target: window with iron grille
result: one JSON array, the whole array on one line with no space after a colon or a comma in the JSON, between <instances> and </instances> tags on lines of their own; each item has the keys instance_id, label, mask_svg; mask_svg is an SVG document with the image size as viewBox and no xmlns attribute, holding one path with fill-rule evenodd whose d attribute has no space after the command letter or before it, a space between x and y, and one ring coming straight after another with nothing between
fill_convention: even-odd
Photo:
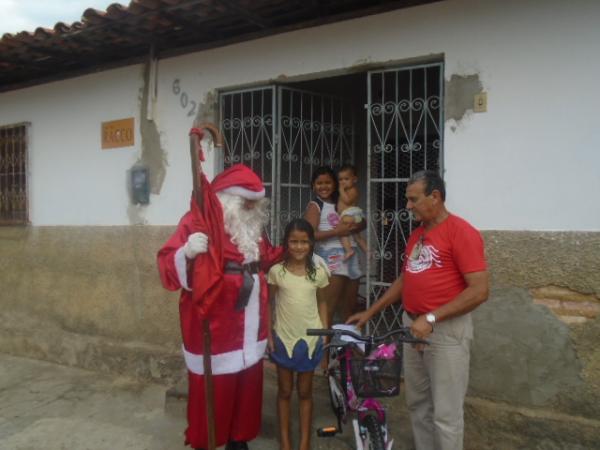
<instances>
[{"instance_id":1,"label":"window with iron grille","mask_svg":"<svg viewBox=\"0 0 600 450\"><path fill-rule=\"evenodd\" d=\"M6 225L15 224L28 224L27 168L27 124L14 124L16 125L0 126L0 224Z\"/></svg>"}]
</instances>

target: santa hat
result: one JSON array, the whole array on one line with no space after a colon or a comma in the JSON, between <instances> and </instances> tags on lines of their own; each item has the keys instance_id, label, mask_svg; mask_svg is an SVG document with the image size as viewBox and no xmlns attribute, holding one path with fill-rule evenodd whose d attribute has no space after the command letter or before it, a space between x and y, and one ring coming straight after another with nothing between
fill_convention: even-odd
<instances>
[{"instance_id":1,"label":"santa hat","mask_svg":"<svg viewBox=\"0 0 600 450\"><path fill-rule=\"evenodd\" d=\"M236 164L217 175L212 181L211 186L215 192L222 192L239 196L245 199L252 200L258 200L264 198L265 194L265 190L263 184L258 175L246 166L242 164Z\"/></svg>"}]
</instances>

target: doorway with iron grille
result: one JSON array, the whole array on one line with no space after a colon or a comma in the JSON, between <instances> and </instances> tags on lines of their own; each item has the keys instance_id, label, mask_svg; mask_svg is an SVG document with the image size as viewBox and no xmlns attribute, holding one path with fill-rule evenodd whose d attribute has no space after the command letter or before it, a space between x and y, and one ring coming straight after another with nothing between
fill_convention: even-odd
<instances>
[{"instance_id":1,"label":"doorway with iron grille","mask_svg":"<svg viewBox=\"0 0 600 450\"><path fill-rule=\"evenodd\" d=\"M367 270L360 290L367 306L378 299L400 273L407 239L415 223L406 209L405 190L408 179L416 171L426 169L443 172L443 62L364 72L286 84L219 92L220 125L226 144L224 161L225 167L238 163L246 164L261 176L271 202L271 218L268 232L274 243L279 243L288 220L302 216L312 194L310 183L313 170L324 164L335 169L347 162L357 166L362 205L369 223L366 231L370 254L363 256L363 267ZM369 331L381 333L400 325L399 308L392 306L371 321Z\"/></svg>"}]
</instances>

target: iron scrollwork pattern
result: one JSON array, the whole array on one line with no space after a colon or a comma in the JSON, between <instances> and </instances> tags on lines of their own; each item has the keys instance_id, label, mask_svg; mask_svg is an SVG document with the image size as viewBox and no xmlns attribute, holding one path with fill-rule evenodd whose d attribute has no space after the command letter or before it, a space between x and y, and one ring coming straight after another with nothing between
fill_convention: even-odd
<instances>
[{"instance_id":1,"label":"iron scrollwork pattern","mask_svg":"<svg viewBox=\"0 0 600 450\"><path fill-rule=\"evenodd\" d=\"M220 94L220 104L221 126L225 142L224 155L224 164L225 168L241 163L247 165L260 176L264 183L267 197L271 199L273 191L275 156L275 129L274 125L275 105L275 87L266 87L225 93ZM273 210L274 204L272 204L270 223L267 233L273 239L274 231Z\"/></svg>"},{"instance_id":2,"label":"iron scrollwork pattern","mask_svg":"<svg viewBox=\"0 0 600 450\"><path fill-rule=\"evenodd\" d=\"M327 95L284 87L279 87L278 92L278 101L280 117L278 147L281 156L279 165L278 218L277 229L282 230L291 219L301 217L312 195L310 183L313 171L320 166L329 166L334 168L354 160L354 115L350 105L342 99Z\"/></svg>"},{"instance_id":3,"label":"iron scrollwork pattern","mask_svg":"<svg viewBox=\"0 0 600 450\"><path fill-rule=\"evenodd\" d=\"M310 180L314 169L323 165L335 167L354 160L354 116L350 106L343 100L322 94L283 87L269 87L224 93L220 95L221 126L226 144L224 160L226 167L239 163L248 164L263 180L268 195L271 199L271 218L269 234L273 242L278 243L285 225L294 218L301 217L311 197Z\"/></svg>"},{"instance_id":4,"label":"iron scrollwork pattern","mask_svg":"<svg viewBox=\"0 0 600 450\"><path fill-rule=\"evenodd\" d=\"M405 194L407 181L414 172L425 169L442 171L442 93L443 67L440 63L399 69L369 72L369 101L367 106L369 150L369 190L368 207L370 220L368 233L370 250L367 286L369 304L378 300L384 292L401 273L407 240L415 224L406 206ZM371 321L369 325L372 332L381 333L401 325L400 308L393 305Z\"/></svg>"}]
</instances>

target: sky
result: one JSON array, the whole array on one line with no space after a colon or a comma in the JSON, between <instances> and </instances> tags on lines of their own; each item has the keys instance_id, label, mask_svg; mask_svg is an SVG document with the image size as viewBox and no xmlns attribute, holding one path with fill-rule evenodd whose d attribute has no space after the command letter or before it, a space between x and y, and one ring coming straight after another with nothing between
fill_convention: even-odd
<instances>
[{"instance_id":1,"label":"sky","mask_svg":"<svg viewBox=\"0 0 600 450\"><path fill-rule=\"evenodd\" d=\"M28 31L32 32L38 27L53 28L56 23L60 21L70 24L76 21L80 21L83 13L89 7L105 11L108 6L113 3L119 3L125 5L129 5L129 0L0 0L0 37L5 33L15 33L21 31Z\"/></svg>"}]
</instances>

